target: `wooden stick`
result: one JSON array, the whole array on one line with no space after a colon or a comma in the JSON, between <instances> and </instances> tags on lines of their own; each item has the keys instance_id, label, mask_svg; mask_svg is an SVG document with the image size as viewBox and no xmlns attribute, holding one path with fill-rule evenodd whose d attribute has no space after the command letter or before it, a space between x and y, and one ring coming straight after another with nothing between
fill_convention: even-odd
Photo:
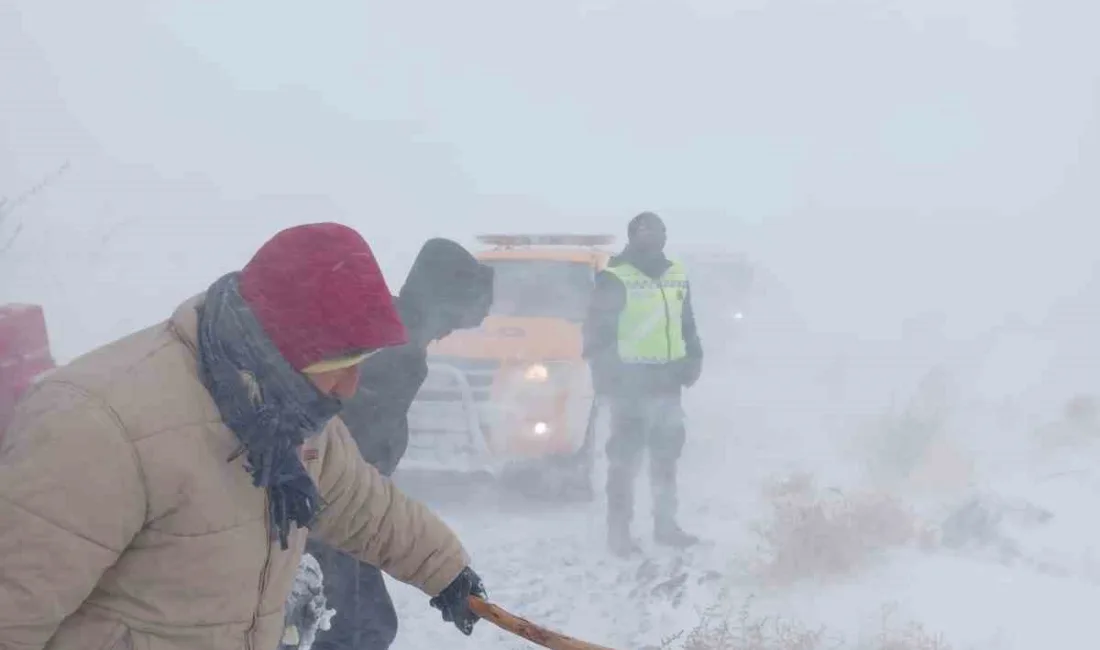
<instances>
[{"instance_id":1,"label":"wooden stick","mask_svg":"<svg viewBox=\"0 0 1100 650\"><path fill-rule=\"evenodd\" d=\"M471 611L481 618L486 620L500 628L540 646L552 650L612 650L609 648L589 643L553 631L510 613L500 607L475 596L470 596L468 600Z\"/></svg>"}]
</instances>

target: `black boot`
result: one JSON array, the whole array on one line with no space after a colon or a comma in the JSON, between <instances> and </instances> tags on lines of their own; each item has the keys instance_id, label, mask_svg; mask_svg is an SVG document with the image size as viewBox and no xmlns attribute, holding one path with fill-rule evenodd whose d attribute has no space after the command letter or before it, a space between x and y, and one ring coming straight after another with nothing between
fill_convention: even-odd
<instances>
[{"instance_id":1,"label":"black boot","mask_svg":"<svg viewBox=\"0 0 1100 650\"><path fill-rule=\"evenodd\" d=\"M654 541L658 544L675 548L687 548L695 545L701 542L699 538L684 531L674 521L659 523L655 528L654 537Z\"/></svg>"},{"instance_id":2,"label":"black boot","mask_svg":"<svg viewBox=\"0 0 1100 650\"><path fill-rule=\"evenodd\" d=\"M607 481L607 521L609 550L616 556L625 557L640 551L638 544L631 536L631 523L633 519L633 501L634 463L609 458Z\"/></svg>"},{"instance_id":3,"label":"black boot","mask_svg":"<svg viewBox=\"0 0 1100 650\"><path fill-rule=\"evenodd\" d=\"M609 522L608 531L608 543L610 552L617 557L626 557L638 553L641 549L637 542L631 535L630 530L630 526L628 522Z\"/></svg>"}]
</instances>

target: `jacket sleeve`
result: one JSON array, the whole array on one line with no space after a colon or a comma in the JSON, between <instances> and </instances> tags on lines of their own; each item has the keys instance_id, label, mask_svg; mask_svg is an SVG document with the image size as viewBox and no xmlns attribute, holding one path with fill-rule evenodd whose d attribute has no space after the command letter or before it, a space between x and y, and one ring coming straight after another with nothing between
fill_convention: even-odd
<instances>
[{"instance_id":1,"label":"jacket sleeve","mask_svg":"<svg viewBox=\"0 0 1100 650\"><path fill-rule=\"evenodd\" d=\"M66 384L46 383L34 389L22 401L0 449L0 647L16 649L43 648L63 621L80 607L105 573L118 559L144 524L146 508L145 487L134 449L112 412L93 398Z\"/></svg>"},{"instance_id":2,"label":"jacket sleeve","mask_svg":"<svg viewBox=\"0 0 1100 650\"><path fill-rule=\"evenodd\" d=\"M391 433L389 440L388 453L384 461L375 465L384 476L392 476L408 448L409 438L409 430L407 413L394 414L393 419L385 424Z\"/></svg>"},{"instance_id":3,"label":"jacket sleeve","mask_svg":"<svg viewBox=\"0 0 1100 650\"><path fill-rule=\"evenodd\" d=\"M326 431L327 438L318 488L326 504L313 528L313 533L323 541L352 555L361 561L379 568L402 582L415 586L431 596L438 595L469 563L469 557L455 534L443 521L423 505L407 497L358 454L349 433L338 417L333 419Z\"/></svg>"},{"instance_id":4,"label":"jacket sleeve","mask_svg":"<svg viewBox=\"0 0 1100 650\"><path fill-rule=\"evenodd\" d=\"M359 387L355 396L346 402L341 416L364 459L388 476L393 473L407 448L408 440L407 411L428 374L424 350L410 345L383 349L362 365Z\"/></svg>"},{"instance_id":5,"label":"jacket sleeve","mask_svg":"<svg viewBox=\"0 0 1100 650\"><path fill-rule=\"evenodd\" d=\"M686 346L688 356L695 359L701 359L703 356L703 351L696 323L692 302L692 292L689 282L687 290L682 312L682 330Z\"/></svg>"}]
</instances>

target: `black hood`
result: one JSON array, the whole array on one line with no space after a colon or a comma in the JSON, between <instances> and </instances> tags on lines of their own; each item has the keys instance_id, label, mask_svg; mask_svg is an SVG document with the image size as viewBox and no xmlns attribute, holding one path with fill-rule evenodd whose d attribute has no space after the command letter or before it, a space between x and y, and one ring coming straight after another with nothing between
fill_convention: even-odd
<instances>
[{"instance_id":1,"label":"black hood","mask_svg":"<svg viewBox=\"0 0 1100 650\"><path fill-rule=\"evenodd\" d=\"M614 267L624 263L633 265L644 274L654 279L659 278L673 263L661 252L654 252L642 251L627 244L621 253L612 257L607 265Z\"/></svg>"},{"instance_id":2,"label":"black hood","mask_svg":"<svg viewBox=\"0 0 1100 650\"><path fill-rule=\"evenodd\" d=\"M493 297L493 270L480 262L460 244L448 239L434 238L425 242L415 260L397 299L398 308L412 341L423 344L447 335L453 330L478 326L487 314Z\"/></svg>"}]
</instances>

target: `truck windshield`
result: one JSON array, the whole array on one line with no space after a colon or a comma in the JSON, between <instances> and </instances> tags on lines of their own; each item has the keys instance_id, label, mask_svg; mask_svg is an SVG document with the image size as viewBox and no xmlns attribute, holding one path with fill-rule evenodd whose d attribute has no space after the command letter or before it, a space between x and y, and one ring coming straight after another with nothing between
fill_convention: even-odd
<instances>
[{"instance_id":1,"label":"truck windshield","mask_svg":"<svg viewBox=\"0 0 1100 650\"><path fill-rule=\"evenodd\" d=\"M497 316L558 318L578 322L584 321L594 281L594 270L589 264L582 262L525 259L521 260L482 260L494 269L494 300L490 313Z\"/></svg>"}]
</instances>

